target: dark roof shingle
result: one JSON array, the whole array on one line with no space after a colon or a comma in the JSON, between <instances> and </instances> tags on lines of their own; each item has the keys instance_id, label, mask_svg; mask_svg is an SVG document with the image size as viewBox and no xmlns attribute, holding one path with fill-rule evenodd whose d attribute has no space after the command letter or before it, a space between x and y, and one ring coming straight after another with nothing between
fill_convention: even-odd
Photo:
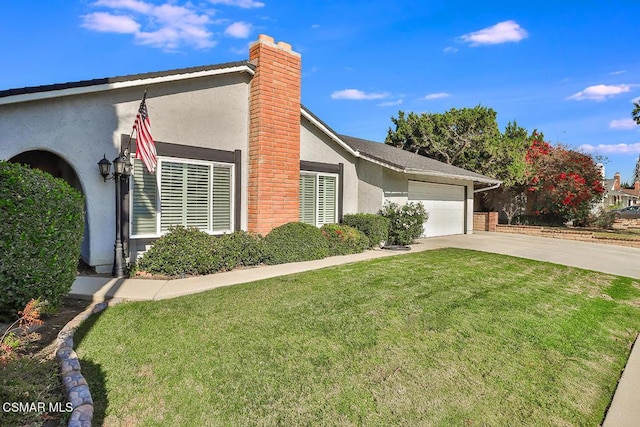
<instances>
[{"instance_id":1,"label":"dark roof shingle","mask_svg":"<svg viewBox=\"0 0 640 427\"><path fill-rule=\"evenodd\" d=\"M214 70L244 66L255 69L255 66L248 61L237 61L211 65L184 68L161 71L102 78L72 82L27 87L4 90L0 90L0 98L12 96L54 91L75 88L95 86L105 84L139 80L181 74L186 74L204 71Z\"/></svg>"},{"instance_id":2,"label":"dark roof shingle","mask_svg":"<svg viewBox=\"0 0 640 427\"><path fill-rule=\"evenodd\" d=\"M465 178L481 182L499 184L501 181L458 167L454 166L420 155L410 152L386 144L343 135L339 137L348 145L362 154L373 159L406 172L427 173L432 173L436 175Z\"/></svg>"}]
</instances>

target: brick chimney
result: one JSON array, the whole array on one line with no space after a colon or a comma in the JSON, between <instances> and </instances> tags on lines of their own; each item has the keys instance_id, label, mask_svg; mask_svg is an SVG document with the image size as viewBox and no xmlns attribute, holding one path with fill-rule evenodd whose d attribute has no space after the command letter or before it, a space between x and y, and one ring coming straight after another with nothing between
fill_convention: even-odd
<instances>
[{"instance_id":1,"label":"brick chimney","mask_svg":"<svg viewBox=\"0 0 640 427\"><path fill-rule=\"evenodd\" d=\"M636 181L634 183L634 190L640 194L640 182Z\"/></svg>"},{"instance_id":2,"label":"brick chimney","mask_svg":"<svg viewBox=\"0 0 640 427\"><path fill-rule=\"evenodd\" d=\"M613 190L619 191L621 187L620 186L620 175L617 171L614 176L614 183Z\"/></svg>"},{"instance_id":3,"label":"brick chimney","mask_svg":"<svg viewBox=\"0 0 640 427\"><path fill-rule=\"evenodd\" d=\"M288 222L299 220L300 137L301 75L301 56L292 50L289 44L282 42L275 43L273 38L265 35L260 35L258 40L251 45L249 51L249 59L257 68L251 82L250 95L248 190L248 231L266 234L273 228Z\"/></svg>"}]
</instances>

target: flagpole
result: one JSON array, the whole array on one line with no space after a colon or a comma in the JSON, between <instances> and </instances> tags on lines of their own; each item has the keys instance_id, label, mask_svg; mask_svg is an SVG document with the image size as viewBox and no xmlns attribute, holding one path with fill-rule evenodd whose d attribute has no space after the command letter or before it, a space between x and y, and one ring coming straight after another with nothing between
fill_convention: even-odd
<instances>
[{"instance_id":1,"label":"flagpole","mask_svg":"<svg viewBox=\"0 0 640 427\"><path fill-rule=\"evenodd\" d=\"M133 128L129 136L129 137L126 149L124 151L125 156L129 156L130 152L131 143L133 136L134 131L135 133L135 128ZM148 90L147 86L144 91L142 100L140 104L141 106L144 102L145 103Z\"/></svg>"}]
</instances>

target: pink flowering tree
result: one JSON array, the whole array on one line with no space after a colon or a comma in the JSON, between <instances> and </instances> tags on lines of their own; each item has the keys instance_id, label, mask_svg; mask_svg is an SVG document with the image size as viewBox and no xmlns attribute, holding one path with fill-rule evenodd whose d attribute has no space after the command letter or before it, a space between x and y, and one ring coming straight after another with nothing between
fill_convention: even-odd
<instances>
[{"instance_id":1,"label":"pink flowering tree","mask_svg":"<svg viewBox=\"0 0 640 427\"><path fill-rule=\"evenodd\" d=\"M526 156L526 160L528 167L528 192L533 198L533 205L536 215L545 215L566 221L571 220L583 222L588 218L592 207L599 200L604 191L601 174L595 160L590 156L562 146L552 146L538 138L535 138Z\"/></svg>"}]
</instances>

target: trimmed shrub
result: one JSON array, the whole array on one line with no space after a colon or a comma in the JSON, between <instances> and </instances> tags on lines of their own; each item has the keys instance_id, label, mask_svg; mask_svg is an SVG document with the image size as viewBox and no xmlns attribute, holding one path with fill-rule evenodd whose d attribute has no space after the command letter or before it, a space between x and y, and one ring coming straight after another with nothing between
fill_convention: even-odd
<instances>
[{"instance_id":1,"label":"trimmed shrub","mask_svg":"<svg viewBox=\"0 0 640 427\"><path fill-rule=\"evenodd\" d=\"M387 241L388 237L390 223L389 219L379 215L364 213L357 214L348 214L343 216L343 223L362 232L366 235L370 242L371 247L379 247L382 243Z\"/></svg>"},{"instance_id":2,"label":"trimmed shrub","mask_svg":"<svg viewBox=\"0 0 640 427\"><path fill-rule=\"evenodd\" d=\"M265 263L270 264L278 264L301 261L320 259L329 255L329 246L327 240L323 235L319 228L308 224L297 222L291 222L275 228L264 238L264 243Z\"/></svg>"},{"instance_id":3,"label":"trimmed shrub","mask_svg":"<svg viewBox=\"0 0 640 427\"><path fill-rule=\"evenodd\" d=\"M254 266L262 263L264 259L262 236L242 231L236 231L236 232L218 237L215 242L215 250L221 259L221 269L226 270L231 270L239 266Z\"/></svg>"},{"instance_id":4,"label":"trimmed shrub","mask_svg":"<svg viewBox=\"0 0 640 427\"><path fill-rule=\"evenodd\" d=\"M539 226L547 226L551 227L564 226L565 220L561 217L549 214L541 214L539 215L518 215L513 219L512 224L518 225Z\"/></svg>"},{"instance_id":5,"label":"trimmed shrub","mask_svg":"<svg viewBox=\"0 0 640 427\"><path fill-rule=\"evenodd\" d=\"M406 245L410 244L424 232L423 224L429 218L424 206L420 203L411 202L401 206L395 203L387 202L378 214L382 215L390 220L388 244L393 245Z\"/></svg>"},{"instance_id":6,"label":"trimmed shrub","mask_svg":"<svg viewBox=\"0 0 640 427\"><path fill-rule=\"evenodd\" d=\"M216 247L215 237L210 235L195 228L187 228L180 226L170 228L169 232L155 241L154 245L141 257L135 269L153 274L169 276L192 275L197 275L214 273L222 268L222 259L215 249Z\"/></svg>"},{"instance_id":7,"label":"trimmed shrub","mask_svg":"<svg viewBox=\"0 0 640 427\"><path fill-rule=\"evenodd\" d=\"M17 164L0 161L0 317L8 318L24 307L32 299L47 300L53 309L60 305L64 296L69 292L76 276L84 227L84 200L81 194L61 179L56 178L45 172Z\"/></svg>"},{"instance_id":8,"label":"trimmed shrub","mask_svg":"<svg viewBox=\"0 0 640 427\"><path fill-rule=\"evenodd\" d=\"M364 233L352 227L346 225L332 224L325 224L320 229L322 233L328 241L330 255L343 255L363 252L366 249L370 247L370 241Z\"/></svg>"},{"instance_id":9,"label":"trimmed shrub","mask_svg":"<svg viewBox=\"0 0 640 427\"><path fill-rule=\"evenodd\" d=\"M590 218L589 225L603 229L612 229L614 223L616 219L616 212L614 211L603 209L601 208L596 215Z\"/></svg>"}]
</instances>

